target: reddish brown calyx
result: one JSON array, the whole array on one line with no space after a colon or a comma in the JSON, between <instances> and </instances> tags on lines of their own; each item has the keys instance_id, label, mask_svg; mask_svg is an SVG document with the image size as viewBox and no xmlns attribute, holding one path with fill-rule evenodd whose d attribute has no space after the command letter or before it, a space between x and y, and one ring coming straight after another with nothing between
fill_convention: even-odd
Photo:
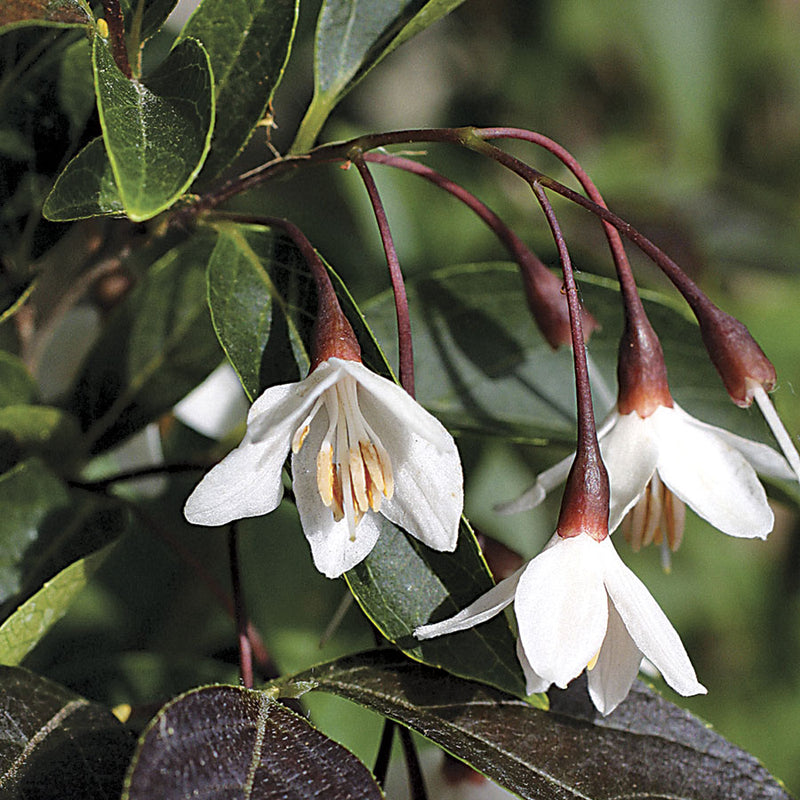
<instances>
[{"instance_id":1,"label":"reddish brown calyx","mask_svg":"<svg viewBox=\"0 0 800 800\"><path fill-rule=\"evenodd\" d=\"M599 542L609 535L608 525L609 511L609 486L608 475L597 446L582 447L579 442L578 451L567 479L561 505L556 531L561 538L569 538L583 534L587 534Z\"/></svg>"},{"instance_id":2,"label":"reddish brown calyx","mask_svg":"<svg viewBox=\"0 0 800 800\"><path fill-rule=\"evenodd\" d=\"M361 362L361 349L351 325L342 311L332 286L328 283L328 287L319 286L318 311L312 338L312 354L311 372L321 363L331 358Z\"/></svg>"},{"instance_id":3,"label":"reddish brown calyx","mask_svg":"<svg viewBox=\"0 0 800 800\"><path fill-rule=\"evenodd\" d=\"M700 309L694 308L699 323L702 337L710 357L721 378L730 397L739 407L748 407L752 404L755 387L760 385L767 392L772 390L776 383L776 372L773 365L763 352L743 323L709 303Z\"/></svg>"},{"instance_id":4,"label":"reddish brown calyx","mask_svg":"<svg viewBox=\"0 0 800 800\"><path fill-rule=\"evenodd\" d=\"M519 249L516 254L520 266L527 303L538 327L549 345L555 350L564 345L571 345L572 339L568 306L563 288L563 281L549 270L531 251ZM600 327L595 318L585 309L581 308L581 320L584 337L587 342L592 332Z\"/></svg>"},{"instance_id":5,"label":"reddish brown calyx","mask_svg":"<svg viewBox=\"0 0 800 800\"><path fill-rule=\"evenodd\" d=\"M648 320L643 313L633 321L629 315L620 341L617 372L619 389L618 396L618 411L622 416L636 411L640 417L645 418L655 412L659 406L673 407L673 402L668 385L666 367L660 342Z\"/></svg>"}]
</instances>

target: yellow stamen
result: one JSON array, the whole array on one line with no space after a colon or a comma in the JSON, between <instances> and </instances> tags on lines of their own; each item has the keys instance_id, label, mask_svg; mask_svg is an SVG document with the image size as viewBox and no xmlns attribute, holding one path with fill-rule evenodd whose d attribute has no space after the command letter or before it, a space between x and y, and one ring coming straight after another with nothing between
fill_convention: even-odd
<instances>
[{"instance_id":1,"label":"yellow stamen","mask_svg":"<svg viewBox=\"0 0 800 800\"><path fill-rule=\"evenodd\" d=\"M380 493L385 493L385 483L380 460L376 448L372 442L361 440L359 445L361 456L369 474L371 480Z\"/></svg>"},{"instance_id":2,"label":"yellow stamen","mask_svg":"<svg viewBox=\"0 0 800 800\"><path fill-rule=\"evenodd\" d=\"M599 648L595 655L591 658L586 667L587 671L590 671L594 669L597 663L600 654L600 650Z\"/></svg>"},{"instance_id":3,"label":"yellow stamen","mask_svg":"<svg viewBox=\"0 0 800 800\"><path fill-rule=\"evenodd\" d=\"M333 455L331 445L327 446L323 445L318 454L316 460L317 474L317 483L322 501L326 507L330 507L334 499L334 486L336 482L335 470L332 459Z\"/></svg>"},{"instance_id":4,"label":"yellow stamen","mask_svg":"<svg viewBox=\"0 0 800 800\"><path fill-rule=\"evenodd\" d=\"M331 508L335 522L339 522L344 518L343 495L339 464L333 465L334 475L332 484L333 490Z\"/></svg>"},{"instance_id":5,"label":"yellow stamen","mask_svg":"<svg viewBox=\"0 0 800 800\"><path fill-rule=\"evenodd\" d=\"M351 480L352 492L354 500L354 508L364 513L369 507L369 501L367 493L367 489L365 467L360 448L356 446L349 449L349 464Z\"/></svg>"},{"instance_id":6,"label":"yellow stamen","mask_svg":"<svg viewBox=\"0 0 800 800\"><path fill-rule=\"evenodd\" d=\"M291 448L293 453L297 454L301 449L310 429L308 423L306 425L296 431L295 432L292 441Z\"/></svg>"}]
</instances>

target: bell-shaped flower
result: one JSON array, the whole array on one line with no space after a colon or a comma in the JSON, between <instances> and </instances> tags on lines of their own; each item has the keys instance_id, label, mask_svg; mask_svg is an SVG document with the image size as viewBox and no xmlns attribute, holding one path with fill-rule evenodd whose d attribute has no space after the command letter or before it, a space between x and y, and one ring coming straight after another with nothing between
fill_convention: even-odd
<instances>
[{"instance_id":1,"label":"bell-shaped flower","mask_svg":"<svg viewBox=\"0 0 800 800\"><path fill-rule=\"evenodd\" d=\"M528 693L546 691L553 683L562 688L587 668L590 698L602 714L608 714L627 696L644 656L653 663L673 689L684 696L705 693L676 631L641 581L622 562L608 536L600 542L587 533L564 538L554 535L543 552L512 576L504 580L452 618L416 629L415 636L423 639L459 631L488 620L513 602L518 631L517 654L525 674Z\"/></svg>"},{"instance_id":2,"label":"bell-shaped flower","mask_svg":"<svg viewBox=\"0 0 800 800\"><path fill-rule=\"evenodd\" d=\"M766 444L755 442L695 419L673 403L672 407L661 405L645 418L635 411L623 415L613 410L598 431L601 453L609 475L610 495L609 529L614 530L630 510L643 498L651 502L643 525L652 527L665 515L667 532L677 527L674 517L681 514L672 504L674 500L663 492L664 487L719 530L732 536L765 538L773 527L774 515L768 504L765 491L756 474L791 480L794 474L783 457ZM570 456L538 476L537 482L518 499L497 508L509 514L535 507L554 488L566 479L574 456Z\"/></svg>"},{"instance_id":3,"label":"bell-shaped flower","mask_svg":"<svg viewBox=\"0 0 800 800\"><path fill-rule=\"evenodd\" d=\"M196 525L221 525L236 519L264 515L277 507L283 494L282 471L288 452L292 451L292 486L304 532L310 544L315 566L328 577L337 577L367 557L381 533L382 515L435 550L454 551L463 504L463 481L459 456L453 439L443 426L398 385L370 371L360 361L331 357L321 362L303 381L268 388L254 403L248 415L246 432L241 444L206 475L186 502L185 517Z\"/></svg>"}]
</instances>

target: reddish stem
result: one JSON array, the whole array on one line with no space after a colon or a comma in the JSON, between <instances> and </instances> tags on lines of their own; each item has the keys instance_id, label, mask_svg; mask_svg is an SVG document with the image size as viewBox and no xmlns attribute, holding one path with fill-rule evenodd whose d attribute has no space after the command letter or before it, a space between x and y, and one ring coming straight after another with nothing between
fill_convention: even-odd
<instances>
[{"instance_id":1,"label":"reddish stem","mask_svg":"<svg viewBox=\"0 0 800 800\"><path fill-rule=\"evenodd\" d=\"M361 153L353 152L352 160L362 178L375 214L389 269L395 304L398 333L399 371L400 383L411 397L415 397L413 345L410 317L406 290L401 268L389 226L388 219L375 182Z\"/></svg>"},{"instance_id":2,"label":"reddish stem","mask_svg":"<svg viewBox=\"0 0 800 800\"><path fill-rule=\"evenodd\" d=\"M554 211L543 187L535 180L530 184L545 214L558 250L563 272L572 329L578 424L576 455L567 479L556 530L563 539L585 533L600 541L608 536L609 498L609 483L606 469L601 458L595 423L584 341L581 323L580 304L568 249Z\"/></svg>"},{"instance_id":3,"label":"reddish stem","mask_svg":"<svg viewBox=\"0 0 800 800\"><path fill-rule=\"evenodd\" d=\"M104 12L104 18L108 26L110 43L114 59L118 67L128 79L132 79L133 75L129 60L124 30L124 20L119 0L102 0Z\"/></svg>"},{"instance_id":4,"label":"reddish stem","mask_svg":"<svg viewBox=\"0 0 800 800\"><path fill-rule=\"evenodd\" d=\"M233 601L234 618L238 639L241 683L246 688L254 688L252 649L248 633L248 628L241 582L238 546L238 530L237 525L234 521L230 526L228 534L228 543Z\"/></svg>"}]
</instances>

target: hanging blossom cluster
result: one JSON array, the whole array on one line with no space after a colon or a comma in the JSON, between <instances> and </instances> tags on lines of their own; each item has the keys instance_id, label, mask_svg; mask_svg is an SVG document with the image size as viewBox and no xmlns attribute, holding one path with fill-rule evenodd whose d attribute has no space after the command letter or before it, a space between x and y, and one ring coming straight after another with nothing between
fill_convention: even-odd
<instances>
[{"instance_id":1,"label":"hanging blossom cluster","mask_svg":"<svg viewBox=\"0 0 800 800\"><path fill-rule=\"evenodd\" d=\"M298 382L268 388L251 406L243 442L205 476L186 502L185 515L191 523L213 526L272 512L282 500L284 463L291 451L292 492L316 568L334 579L363 561L377 544L385 518L435 550L450 552L456 548L463 505L462 469L454 440L445 428L413 399L413 360L405 292L386 217L365 162L383 163L421 176L456 196L493 229L520 267L527 302L542 333L553 348L570 343L574 349L578 410L577 452L541 474L528 492L497 509L508 514L533 508L562 483L566 483L556 531L541 553L456 615L418 627L413 633L422 640L480 625L512 605L518 637L517 654L529 693L565 686L586 670L589 694L600 713L608 714L626 697L645 657L657 668L670 686L682 695L705 693L679 636L651 594L617 554L610 534L620 527L636 550L652 542L661 543L665 568L683 538L684 504L728 536L766 538L775 521L758 475L791 481L800 475L800 460L766 395L775 385L774 369L742 324L717 309L677 266L640 235L636 243L661 266L695 311L708 352L733 401L743 406L757 400L787 457L766 446L697 420L678 406L670 394L661 344L647 319L612 215L586 175L563 148L538 134L514 129L488 129L467 135L438 132L440 140L468 143L526 178L544 211L558 247L564 275L563 285L487 207L459 186L418 162L384 153L351 152L371 199L383 240L397 304L401 386L364 367L355 334L340 307L323 263L295 226L278 220L306 257L317 284L319 303L309 376ZM491 137L532 140L560 158L580 181L588 197L561 191L602 217L621 286L625 326L619 349L616 407L596 430L584 341L597 324L579 304L566 245L542 185L560 187L485 141Z\"/></svg>"}]
</instances>

